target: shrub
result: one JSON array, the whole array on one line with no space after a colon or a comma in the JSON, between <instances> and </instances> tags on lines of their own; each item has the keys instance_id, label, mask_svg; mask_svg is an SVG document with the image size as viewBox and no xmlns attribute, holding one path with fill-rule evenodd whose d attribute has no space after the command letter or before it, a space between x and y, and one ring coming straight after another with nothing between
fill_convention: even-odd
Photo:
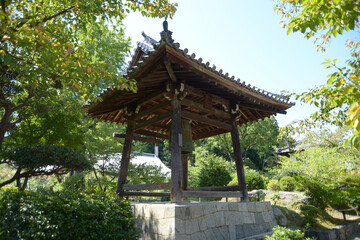
<instances>
[{"instance_id":1,"label":"shrub","mask_svg":"<svg viewBox=\"0 0 360 240\"><path fill-rule=\"evenodd\" d=\"M229 163L225 159L214 154L209 154L207 150L201 147L197 147L194 152L196 161L194 167L189 165L189 187L195 187L218 186L226 186L231 180L230 168Z\"/></svg>"},{"instance_id":2,"label":"shrub","mask_svg":"<svg viewBox=\"0 0 360 240\"><path fill-rule=\"evenodd\" d=\"M294 191L296 187L297 183L295 179L294 178L289 176L284 176L286 177L281 178L279 182L279 186L280 190L287 191Z\"/></svg>"},{"instance_id":3,"label":"shrub","mask_svg":"<svg viewBox=\"0 0 360 240\"><path fill-rule=\"evenodd\" d=\"M204 161L199 173L198 177L199 179L199 186L201 187L212 186L225 186L231 181L231 177L230 172L224 159L223 158L210 155L206 161Z\"/></svg>"},{"instance_id":4,"label":"shrub","mask_svg":"<svg viewBox=\"0 0 360 240\"><path fill-rule=\"evenodd\" d=\"M318 180L309 178L304 176L297 176L298 180L305 189L305 193L310 199L310 203L316 207L322 210L323 210L330 205L328 204L332 201L333 195L333 189L329 189L325 184Z\"/></svg>"},{"instance_id":5,"label":"shrub","mask_svg":"<svg viewBox=\"0 0 360 240\"><path fill-rule=\"evenodd\" d=\"M278 191L280 190L279 181L275 179L271 179L267 185L267 189L269 190Z\"/></svg>"},{"instance_id":6,"label":"shrub","mask_svg":"<svg viewBox=\"0 0 360 240\"><path fill-rule=\"evenodd\" d=\"M305 238L305 233L300 230L296 230L286 229L285 227L277 226L273 228L273 232L272 236L265 236L265 240L315 240L315 238Z\"/></svg>"},{"instance_id":7,"label":"shrub","mask_svg":"<svg viewBox=\"0 0 360 240\"><path fill-rule=\"evenodd\" d=\"M245 168L245 175L247 187L248 192L249 191L251 191L255 189L264 189L265 185L265 182L263 177L260 172L251 169ZM235 176L228 185L231 186L237 185L238 183L238 181L237 176Z\"/></svg>"},{"instance_id":8,"label":"shrub","mask_svg":"<svg viewBox=\"0 0 360 240\"><path fill-rule=\"evenodd\" d=\"M309 204L310 205L304 205L300 207L301 214L305 215L304 216L303 221L304 221L304 225L309 226L314 226L316 223L316 218L318 218L320 216L321 210L314 206Z\"/></svg>"},{"instance_id":9,"label":"shrub","mask_svg":"<svg viewBox=\"0 0 360 240\"><path fill-rule=\"evenodd\" d=\"M138 234L135 229L130 206L128 203L101 193L87 195L71 191L61 191L57 192L43 191L33 192L29 191L23 192L8 190L1 194L0 203L0 239L106 239L137 239Z\"/></svg>"},{"instance_id":10,"label":"shrub","mask_svg":"<svg viewBox=\"0 0 360 240\"><path fill-rule=\"evenodd\" d=\"M271 199L274 203L275 206L277 202L281 199L280 195L276 194L272 196Z\"/></svg>"},{"instance_id":11,"label":"shrub","mask_svg":"<svg viewBox=\"0 0 360 240\"><path fill-rule=\"evenodd\" d=\"M247 187L249 191L256 189L264 189L265 185L264 180L260 172L254 170L250 170L245 173L246 183L247 181Z\"/></svg>"}]
</instances>

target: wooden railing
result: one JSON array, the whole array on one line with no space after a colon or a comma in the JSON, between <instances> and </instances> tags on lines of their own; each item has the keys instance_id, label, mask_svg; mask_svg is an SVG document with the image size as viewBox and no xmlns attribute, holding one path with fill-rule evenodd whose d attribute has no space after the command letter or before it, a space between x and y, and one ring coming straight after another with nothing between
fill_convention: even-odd
<instances>
[{"instance_id":1,"label":"wooden railing","mask_svg":"<svg viewBox=\"0 0 360 240\"><path fill-rule=\"evenodd\" d=\"M185 190L182 190L183 197L191 197L212 198L226 197L228 198L235 197L239 198L243 196L239 186L216 186L214 187L190 187ZM171 186L171 183L155 183L153 184L127 184L123 185L123 191L125 189L124 196L135 196L156 197L170 197L170 192L141 192L144 190L170 190Z\"/></svg>"}]
</instances>

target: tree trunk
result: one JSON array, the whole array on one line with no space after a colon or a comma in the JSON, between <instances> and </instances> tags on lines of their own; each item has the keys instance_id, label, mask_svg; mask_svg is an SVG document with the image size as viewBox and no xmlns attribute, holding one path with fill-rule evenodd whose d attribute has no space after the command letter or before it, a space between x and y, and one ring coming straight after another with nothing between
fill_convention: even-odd
<instances>
[{"instance_id":1,"label":"tree trunk","mask_svg":"<svg viewBox=\"0 0 360 240\"><path fill-rule=\"evenodd\" d=\"M3 143L8 126L12 112L13 112L10 106L5 106L5 111L0 122L0 151L2 148L2 143Z\"/></svg>"}]
</instances>

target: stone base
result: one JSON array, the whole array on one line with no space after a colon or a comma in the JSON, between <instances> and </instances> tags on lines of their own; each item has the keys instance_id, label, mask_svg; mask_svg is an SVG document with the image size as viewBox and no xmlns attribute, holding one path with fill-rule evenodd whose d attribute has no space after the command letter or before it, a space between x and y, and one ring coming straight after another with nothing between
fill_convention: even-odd
<instances>
[{"instance_id":1,"label":"stone base","mask_svg":"<svg viewBox=\"0 0 360 240\"><path fill-rule=\"evenodd\" d=\"M226 203L220 202L212 203L185 203L181 204L165 203L136 203L132 205L134 217L137 218L137 226L141 234L141 239L176 240L184 239L189 240L201 239L216 240L222 239L227 240L251 239L250 238L261 239L264 234L271 232L276 223L272 210L270 202L230 202Z\"/></svg>"}]
</instances>

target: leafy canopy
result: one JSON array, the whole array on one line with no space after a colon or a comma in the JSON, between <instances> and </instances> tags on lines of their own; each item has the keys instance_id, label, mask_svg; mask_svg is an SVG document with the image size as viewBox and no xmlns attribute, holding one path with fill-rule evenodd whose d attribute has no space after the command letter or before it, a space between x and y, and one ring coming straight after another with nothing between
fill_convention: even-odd
<instances>
[{"instance_id":1,"label":"leafy canopy","mask_svg":"<svg viewBox=\"0 0 360 240\"><path fill-rule=\"evenodd\" d=\"M346 45L350 50L350 54L349 58L346 62L346 66L337 66L337 60L326 59L323 65L327 68L333 68L335 72L329 75L327 83L319 87L316 87L305 92L295 96L303 102L313 104L320 109L312 115L310 121L304 121L300 124L306 127L319 120L340 126L345 126L352 130L352 134L345 144L351 144L353 147L360 148L360 93L359 86L360 64L359 56L360 54L360 41L348 39ZM325 51L326 47L329 43L332 37L336 37L346 31L357 31L359 28L360 2L351 0L332 0L328 1L318 0L278 0L275 9L277 13L282 15L283 21L282 20L283 27L287 29L287 33L300 31L308 39L314 37L317 50Z\"/></svg>"},{"instance_id":2,"label":"leafy canopy","mask_svg":"<svg viewBox=\"0 0 360 240\"><path fill-rule=\"evenodd\" d=\"M81 100L93 99L102 89L111 85L120 89L137 90L134 80L122 78L125 57L129 51L129 39L125 38L121 21L129 11L139 11L144 15L150 17L172 17L176 9L176 4L171 4L166 0L124 1L116 0L96 1L30 0L18 0L16 1L1 1L0 18L0 108L1 119L0 124L0 146L2 145L5 135L17 124L27 117L22 110L29 108L41 98L51 98L57 95L61 95L64 89L73 93Z\"/></svg>"}]
</instances>

